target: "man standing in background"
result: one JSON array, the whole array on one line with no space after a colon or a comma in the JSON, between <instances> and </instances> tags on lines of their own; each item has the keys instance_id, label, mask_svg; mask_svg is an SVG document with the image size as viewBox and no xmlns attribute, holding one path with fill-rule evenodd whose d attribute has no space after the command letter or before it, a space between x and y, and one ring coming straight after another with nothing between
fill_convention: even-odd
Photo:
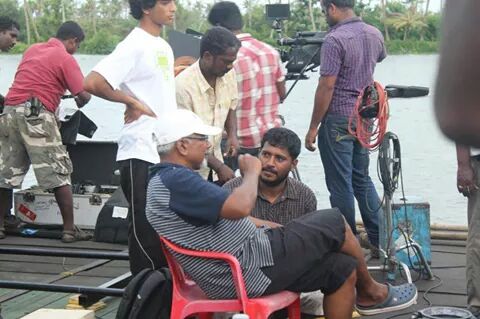
<instances>
[{"instance_id":1,"label":"man standing in background","mask_svg":"<svg viewBox=\"0 0 480 319\"><path fill-rule=\"evenodd\" d=\"M118 141L117 161L120 167L122 189L130 205L129 214L129 254L130 268L133 276L145 268L156 269L166 264L157 235L146 219L145 212L146 194L149 167L160 162L153 134L157 123L156 117L160 118L164 113L176 109L174 77L174 57L170 45L160 37L164 25L173 24L176 7L174 0L129 0L131 14L140 24L118 45L112 53L101 61L86 78L85 87L91 93L105 99L125 105L125 123Z\"/></svg>"},{"instance_id":2,"label":"man standing in background","mask_svg":"<svg viewBox=\"0 0 480 319\"><path fill-rule=\"evenodd\" d=\"M213 6L208 16L208 21L213 25L219 25L228 29L235 34L242 44L237 56L234 66L237 76L239 99L239 105L236 112L237 120L237 133L240 147L239 154L248 153L256 157L259 153L261 140L266 131L274 127L278 127L282 125L278 112L279 105L285 97L285 70L280 59L279 53L271 46L254 38L248 33L242 32L243 22L241 12L235 3L228 1L220 1Z\"/></svg>"},{"instance_id":3,"label":"man standing in background","mask_svg":"<svg viewBox=\"0 0 480 319\"><path fill-rule=\"evenodd\" d=\"M373 75L376 63L382 61L386 56L383 37L379 30L363 22L354 12L354 0L322 0L321 5L330 29L321 48L320 78L315 95L314 107L308 132L305 138L305 145L308 150L315 151L314 144L318 133L318 145L325 173L327 187L330 193L331 206L339 208L353 231L356 235L354 196L357 199L370 244L378 248L378 216L382 211L379 198L369 174L369 151L361 145L357 139L348 133L348 123L359 94L369 85L373 84Z\"/></svg>"},{"instance_id":4,"label":"man standing in background","mask_svg":"<svg viewBox=\"0 0 480 319\"><path fill-rule=\"evenodd\" d=\"M20 28L17 22L5 16L0 16L0 51L5 52L9 51L16 43L19 33ZM3 111L4 105L4 96L0 93L0 115Z\"/></svg>"},{"instance_id":5,"label":"man standing in background","mask_svg":"<svg viewBox=\"0 0 480 319\"><path fill-rule=\"evenodd\" d=\"M237 38L229 31L222 27L214 27L205 33L201 40L200 47L200 59L181 73L176 78L176 91L178 107L187 109L195 113L208 125L225 128L227 135L228 155L235 156L238 147L237 132L237 124L235 112L238 103L236 75L232 65L236 58L238 50L241 45ZM235 177L233 171L228 166L224 164L220 136L214 136L210 138L212 148L206 159L208 167L201 168L199 172L203 177L212 181L217 181L222 184Z\"/></svg>"},{"instance_id":6,"label":"man standing in background","mask_svg":"<svg viewBox=\"0 0 480 319\"><path fill-rule=\"evenodd\" d=\"M0 16L0 51L6 52L15 46L19 33L20 28L18 23L10 18L5 16Z\"/></svg>"},{"instance_id":7,"label":"man standing in background","mask_svg":"<svg viewBox=\"0 0 480 319\"><path fill-rule=\"evenodd\" d=\"M468 233L466 249L466 255L467 261L466 268L467 290L467 300L468 308L476 318L480 318L480 193L479 189L480 181L480 150L457 144L457 161L458 165L457 176L457 187L458 191L468 198Z\"/></svg>"},{"instance_id":8,"label":"man standing in background","mask_svg":"<svg viewBox=\"0 0 480 319\"><path fill-rule=\"evenodd\" d=\"M6 96L4 113L0 117L0 187L0 239L5 237L4 218L11 210L12 189L21 187L24 178L32 164L38 184L44 189L52 189L63 220L62 242L69 243L79 240L87 240L92 237L80 231L74 226L73 203L70 175L72 171L72 164L61 138L55 112L59 106L61 97L67 89L74 95L77 106L81 107L88 103L91 96L83 89L83 75L77 62L72 55L76 52L84 38L84 32L78 24L72 21L67 21L60 26L55 37L46 42L32 45L24 54L16 72L14 81Z\"/></svg>"}]
</instances>

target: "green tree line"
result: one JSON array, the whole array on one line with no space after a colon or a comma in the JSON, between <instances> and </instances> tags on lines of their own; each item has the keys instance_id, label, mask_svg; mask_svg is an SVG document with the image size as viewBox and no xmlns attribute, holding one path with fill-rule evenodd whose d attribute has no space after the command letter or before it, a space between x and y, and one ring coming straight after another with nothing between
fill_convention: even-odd
<instances>
[{"instance_id":1,"label":"green tree line","mask_svg":"<svg viewBox=\"0 0 480 319\"><path fill-rule=\"evenodd\" d=\"M73 20L79 23L85 31L86 37L80 49L80 53L97 54L106 54L112 51L118 42L137 24L129 14L128 0L0 0L0 15L7 15L18 21L21 27L20 43L16 47L13 53L21 53L32 43L43 41L54 35L59 25L64 21ZM375 26L383 32L390 53L428 53L437 51L441 13L430 11L430 0L382 0L373 2L369 0L358 0L355 9L357 13L364 21ZM327 26L318 0L290 0L291 16L283 25L283 35L292 36L298 31L326 31ZM182 32L188 28L203 32L209 27L206 17L212 4L202 0L176 0L177 10L175 24L171 28ZM278 36L271 26L271 22L266 19L264 1L254 0L244 0L241 7L244 14L245 30L262 40L275 45ZM168 33L166 28L164 36Z\"/></svg>"}]
</instances>

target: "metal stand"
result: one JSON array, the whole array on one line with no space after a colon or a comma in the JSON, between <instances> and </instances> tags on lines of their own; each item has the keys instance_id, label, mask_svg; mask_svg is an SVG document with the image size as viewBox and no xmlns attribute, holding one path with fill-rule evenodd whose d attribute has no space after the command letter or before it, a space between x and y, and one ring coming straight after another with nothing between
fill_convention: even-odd
<instances>
[{"instance_id":1,"label":"metal stand","mask_svg":"<svg viewBox=\"0 0 480 319\"><path fill-rule=\"evenodd\" d=\"M381 254L386 261L385 265L377 266L369 266L368 270L378 270L387 272L387 281L394 282L396 278L396 273L398 266L402 267L408 282L412 284L412 279L409 267L404 262L399 262L396 258L396 252L405 249L414 249L416 254L420 260L424 274L428 280L434 280L434 276L430 267L425 257L419 244L409 237L406 244L401 246L397 247L393 239L393 223L391 205L391 198L385 197L385 208L384 212L385 216L385 223L379 227L385 226L385 232L387 235L387 246L384 250L380 249Z\"/></svg>"},{"instance_id":2,"label":"metal stand","mask_svg":"<svg viewBox=\"0 0 480 319\"><path fill-rule=\"evenodd\" d=\"M393 170L400 171L400 145L397 137L392 133L388 132L379 148L379 161L384 161L384 166L379 168L388 171L383 173L391 179L386 183L383 180L385 197L384 222L380 227L380 231L386 233L387 243L385 250L379 249L386 262L381 266L369 266L368 270L378 270L387 272L387 280L391 282L395 281L396 276L397 266L401 266L406 276L409 283L412 283L411 275L408 266L401 262L397 261L395 252L406 249L413 249L419 258L423 272L429 280L434 280L434 276L430 267L425 257L419 244L414 241L407 232L406 244L401 246L397 247L393 238L393 223L392 206L391 206L393 194L397 186L398 177ZM391 153L390 145L391 140L394 146L399 148Z\"/></svg>"}]
</instances>

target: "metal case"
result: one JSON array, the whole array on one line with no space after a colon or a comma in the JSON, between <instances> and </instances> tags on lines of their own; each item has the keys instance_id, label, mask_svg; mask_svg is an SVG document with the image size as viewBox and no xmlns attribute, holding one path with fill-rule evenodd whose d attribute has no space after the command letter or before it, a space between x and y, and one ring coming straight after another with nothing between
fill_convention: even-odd
<instances>
[{"instance_id":1,"label":"metal case","mask_svg":"<svg viewBox=\"0 0 480 319\"><path fill-rule=\"evenodd\" d=\"M118 185L118 177L114 173L116 166L115 160L117 148L117 144L113 142L78 141L76 145L71 145L67 147L73 166L72 180L74 215L75 224L81 228L88 229L94 229L98 215L103 206ZM62 217L53 193L37 188L32 188L14 192L14 204L16 216L26 223L38 225L62 225ZM120 209L117 213L118 217L126 218L126 211Z\"/></svg>"}]
</instances>

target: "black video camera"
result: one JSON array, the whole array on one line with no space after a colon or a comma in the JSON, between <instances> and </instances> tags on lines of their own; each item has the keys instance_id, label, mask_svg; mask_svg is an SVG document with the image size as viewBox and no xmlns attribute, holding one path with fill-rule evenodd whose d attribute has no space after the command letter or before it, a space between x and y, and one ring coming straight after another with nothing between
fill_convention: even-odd
<instances>
[{"instance_id":1,"label":"black video camera","mask_svg":"<svg viewBox=\"0 0 480 319\"><path fill-rule=\"evenodd\" d=\"M279 38L277 42L280 46L289 46L290 48L286 50L279 50L282 61L286 62L287 75L286 80L307 79L305 72L313 70L320 65L320 49L325 37L326 32L317 32L311 31L297 32L293 38L282 37L283 20L287 20L290 15L290 9L289 4L266 4L266 14L267 20L272 21L272 26L277 33Z\"/></svg>"}]
</instances>

